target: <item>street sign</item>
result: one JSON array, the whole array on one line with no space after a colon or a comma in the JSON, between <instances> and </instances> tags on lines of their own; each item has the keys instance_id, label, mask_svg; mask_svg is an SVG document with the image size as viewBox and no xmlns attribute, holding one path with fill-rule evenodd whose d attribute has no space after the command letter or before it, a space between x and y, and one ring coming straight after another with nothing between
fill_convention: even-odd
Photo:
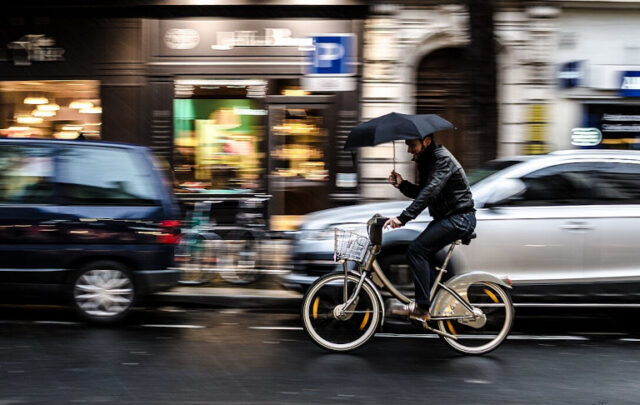
<instances>
[{"instance_id":1,"label":"street sign","mask_svg":"<svg viewBox=\"0 0 640 405\"><path fill-rule=\"evenodd\" d=\"M640 97L640 71L623 71L622 74L622 79L620 87L620 94L624 97Z\"/></svg>"},{"instance_id":2,"label":"street sign","mask_svg":"<svg viewBox=\"0 0 640 405\"><path fill-rule=\"evenodd\" d=\"M318 76L350 76L355 74L355 43L353 34L327 34L313 37L313 50L309 52L308 57L309 67L307 71L307 75Z\"/></svg>"}]
</instances>

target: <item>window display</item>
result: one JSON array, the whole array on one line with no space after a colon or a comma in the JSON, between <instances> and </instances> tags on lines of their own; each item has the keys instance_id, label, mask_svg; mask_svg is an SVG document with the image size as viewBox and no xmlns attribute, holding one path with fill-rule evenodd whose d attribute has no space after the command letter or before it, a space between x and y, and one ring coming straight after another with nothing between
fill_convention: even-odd
<instances>
[{"instance_id":1,"label":"window display","mask_svg":"<svg viewBox=\"0 0 640 405\"><path fill-rule=\"evenodd\" d=\"M251 99L174 99L174 168L176 176L182 189L192 191L231 192L239 193L256 191L262 187L261 182L263 153L261 153L262 132L261 119L267 113L260 109L259 102Z\"/></svg>"},{"instance_id":2,"label":"window display","mask_svg":"<svg viewBox=\"0 0 640 405\"><path fill-rule=\"evenodd\" d=\"M78 137L88 139L100 139L101 129L101 116L102 112L99 94L99 82L90 80L41 80L39 81L6 81L0 82L0 136L5 137L74 139Z\"/></svg>"}]
</instances>

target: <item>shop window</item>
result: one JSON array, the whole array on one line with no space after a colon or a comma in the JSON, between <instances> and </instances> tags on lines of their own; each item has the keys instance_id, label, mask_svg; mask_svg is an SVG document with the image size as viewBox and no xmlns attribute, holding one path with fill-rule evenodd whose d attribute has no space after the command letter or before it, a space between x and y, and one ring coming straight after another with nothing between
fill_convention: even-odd
<instances>
[{"instance_id":1,"label":"shop window","mask_svg":"<svg viewBox=\"0 0 640 405\"><path fill-rule=\"evenodd\" d=\"M100 139L102 110L99 95L99 82L90 80L68 80L46 81L0 81L0 137L75 139Z\"/></svg>"},{"instance_id":2,"label":"shop window","mask_svg":"<svg viewBox=\"0 0 640 405\"><path fill-rule=\"evenodd\" d=\"M266 115L260 100L251 97L260 91L259 84L233 83L221 84L215 81L203 84L190 84L178 81L176 87L176 98L174 102L174 148L173 163L175 176L182 190L195 191L246 193L264 190L263 179L263 121Z\"/></svg>"}]
</instances>

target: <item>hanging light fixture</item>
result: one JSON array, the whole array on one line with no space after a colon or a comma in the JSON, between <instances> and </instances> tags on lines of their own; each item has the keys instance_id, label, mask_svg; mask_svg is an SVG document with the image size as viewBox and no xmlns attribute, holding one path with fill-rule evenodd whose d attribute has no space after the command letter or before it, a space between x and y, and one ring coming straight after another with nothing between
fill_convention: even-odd
<instances>
[{"instance_id":1,"label":"hanging light fixture","mask_svg":"<svg viewBox=\"0 0 640 405\"><path fill-rule=\"evenodd\" d=\"M79 109L77 110L84 109L88 109L93 107L93 103L90 102L85 100L77 100L75 101L74 101L69 104L69 108L74 109Z\"/></svg>"},{"instance_id":2,"label":"hanging light fixture","mask_svg":"<svg viewBox=\"0 0 640 405\"><path fill-rule=\"evenodd\" d=\"M66 140L72 139L76 139L79 135L79 133L75 131L58 131L60 132L56 132L52 135L57 139L68 139Z\"/></svg>"},{"instance_id":3,"label":"hanging light fixture","mask_svg":"<svg viewBox=\"0 0 640 405\"><path fill-rule=\"evenodd\" d=\"M82 130L83 128L83 126L79 125L65 125L61 127L62 131L75 131L77 132Z\"/></svg>"},{"instance_id":4,"label":"hanging light fixture","mask_svg":"<svg viewBox=\"0 0 640 405\"><path fill-rule=\"evenodd\" d=\"M93 114L101 114L102 112L102 108L99 106L95 106L95 107L80 109L79 111L80 113Z\"/></svg>"},{"instance_id":5,"label":"hanging light fixture","mask_svg":"<svg viewBox=\"0 0 640 405\"><path fill-rule=\"evenodd\" d=\"M60 106L58 104L54 103L50 103L46 104L42 104L37 106L37 109L41 111L56 111L60 110Z\"/></svg>"},{"instance_id":6,"label":"hanging light fixture","mask_svg":"<svg viewBox=\"0 0 640 405\"><path fill-rule=\"evenodd\" d=\"M31 114L35 117L52 117L56 115L56 112L54 111L45 111L37 109L34 109Z\"/></svg>"},{"instance_id":7,"label":"hanging light fixture","mask_svg":"<svg viewBox=\"0 0 640 405\"><path fill-rule=\"evenodd\" d=\"M46 104L48 103L48 99L44 97L26 97L24 100L24 104L37 105L42 104Z\"/></svg>"},{"instance_id":8,"label":"hanging light fixture","mask_svg":"<svg viewBox=\"0 0 640 405\"><path fill-rule=\"evenodd\" d=\"M16 117L16 122L22 124L39 124L43 122L43 118L39 117L35 117L30 115L21 115Z\"/></svg>"}]
</instances>

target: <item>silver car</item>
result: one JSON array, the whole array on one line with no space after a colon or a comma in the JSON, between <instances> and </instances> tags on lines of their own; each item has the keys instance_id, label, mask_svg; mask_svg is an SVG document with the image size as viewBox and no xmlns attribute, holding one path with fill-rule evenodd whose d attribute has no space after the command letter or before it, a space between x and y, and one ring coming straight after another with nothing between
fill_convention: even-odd
<instances>
[{"instance_id":1,"label":"silver car","mask_svg":"<svg viewBox=\"0 0 640 405\"><path fill-rule=\"evenodd\" d=\"M640 306L640 151L573 150L554 152L547 155L519 157L492 161L468 175L477 211L477 238L469 245L456 250L451 266L454 274L478 270L511 277L514 285L512 294L517 306L565 305L590 306L603 305ZM289 287L303 289L319 276L338 268L333 261L333 231L335 227L350 229L365 235L365 223L375 212L387 216L397 216L410 202L403 201L353 206L320 211L307 216L299 230L293 251L294 271L283 278L283 283ZM424 229L431 218L426 211L405 227L385 232L383 249L379 261L391 279L407 291L413 290L412 277L406 265L405 256L406 246Z\"/></svg>"}]
</instances>

